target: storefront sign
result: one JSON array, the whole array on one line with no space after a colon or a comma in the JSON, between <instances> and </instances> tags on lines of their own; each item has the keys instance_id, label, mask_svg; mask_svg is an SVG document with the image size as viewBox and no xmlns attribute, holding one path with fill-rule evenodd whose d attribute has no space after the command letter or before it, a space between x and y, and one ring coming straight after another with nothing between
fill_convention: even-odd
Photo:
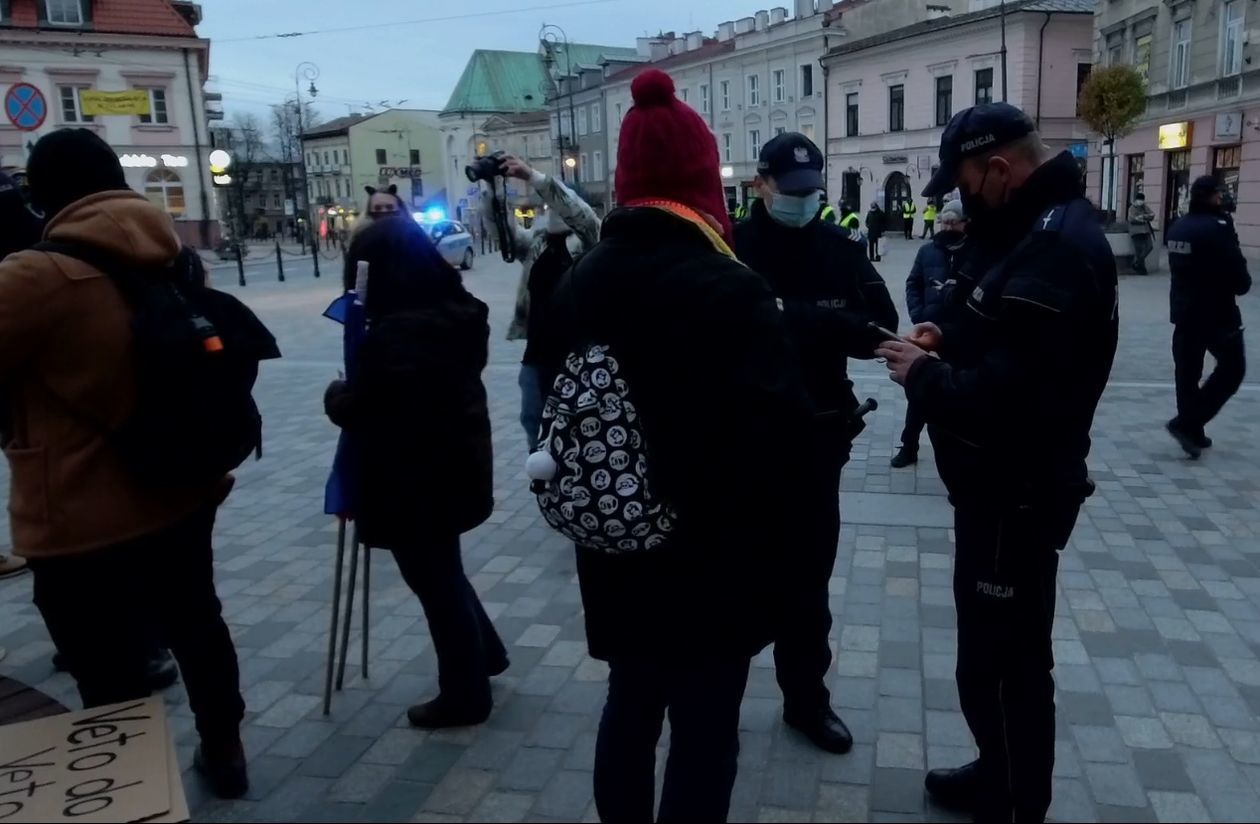
<instances>
[{"instance_id":1,"label":"storefront sign","mask_svg":"<svg viewBox=\"0 0 1260 824\"><path fill-rule=\"evenodd\" d=\"M378 173L381 178L391 178L395 177L406 178L420 178L422 174L420 167L379 167Z\"/></svg>"},{"instance_id":2,"label":"storefront sign","mask_svg":"<svg viewBox=\"0 0 1260 824\"><path fill-rule=\"evenodd\" d=\"M151 114L149 90L104 91L84 89L79 92L82 114L90 116L126 115L147 115Z\"/></svg>"},{"instance_id":3,"label":"storefront sign","mask_svg":"<svg viewBox=\"0 0 1260 824\"><path fill-rule=\"evenodd\" d=\"M1216 114L1214 128L1214 140L1236 140L1241 139L1243 122L1242 112L1226 112Z\"/></svg>"},{"instance_id":4,"label":"storefront sign","mask_svg":"<svg viewBox=\"0 0 1260 824\"><path fill-rule=\"evenodd\" d=\"M183 168L188 166L189 162L187 156L178 156L167 154L162 154L159 159L147 154L125 154L120 157L120 164L126 168L153 168L161 165L170 168Z\"/></svg>"},{"instance_id":5,"label":"storefront sign","mask_svg":"<svg viewBox=\"0 0 1260 824\"><path fill-rule=\"evenodd\" d=\"M883 155L882 160L885 165L902 165L908 163L908 155Z\"/></svg>"},{"instance_id":6,"label":"storefront sign","mask_svg":"<svg viewBox=\"0 0 1260 824\"><path fill-rule=\"evenodd\" d=\"M1179 122L1160 126L1158 132L1158 149L1165 150L1182 149L1190 146L1192 138L1192 122Z\"/></svg>"}]
</instances>

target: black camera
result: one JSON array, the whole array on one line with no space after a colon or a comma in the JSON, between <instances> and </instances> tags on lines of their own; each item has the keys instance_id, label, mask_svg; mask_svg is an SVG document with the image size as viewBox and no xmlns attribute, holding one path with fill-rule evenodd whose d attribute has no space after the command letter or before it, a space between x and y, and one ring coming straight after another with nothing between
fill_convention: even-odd
<instances>
[{"instance_id":1,"label":"black camera","mask_svg":"<svg viewBox=\"0 0 1260 824\"><path fill-rule=\"evenodd\" d=\"M497 151L487 156L476 158L473 163L465 167L465 173L469 181L475 183L479 181L492 181L494 177L502 174L501 168L505 152Z\"/></svg>"}]
</instances>

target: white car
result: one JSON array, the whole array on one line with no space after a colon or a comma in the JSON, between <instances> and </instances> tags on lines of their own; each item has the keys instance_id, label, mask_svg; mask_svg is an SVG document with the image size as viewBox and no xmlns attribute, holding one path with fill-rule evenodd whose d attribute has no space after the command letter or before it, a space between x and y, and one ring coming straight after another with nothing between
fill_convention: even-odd
<instances>
[{"instance_id":1,"label":"white car","mask_svg":"<svg viewBox=\"0 0 1260 824\"><path fill-rule=\"evenodd\" d=\"M466 227L457 221L447 220L441 220L424 224L431 238L447 262L464 270L470 270L473 266L475 254L473 248L473 237Z\"/></svg>"}]
</instances>

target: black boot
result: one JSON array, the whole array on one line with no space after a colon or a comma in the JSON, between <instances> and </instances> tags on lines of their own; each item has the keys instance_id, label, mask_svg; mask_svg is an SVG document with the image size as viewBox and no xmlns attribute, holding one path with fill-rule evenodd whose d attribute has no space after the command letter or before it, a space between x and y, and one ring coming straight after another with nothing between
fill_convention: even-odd
<instances>
[{"instance_id":1,"label":"black boot","mask_svg":"<svg viewBox=\"0 0 1260 824\"><path fill-rule=\"evenodd\" d=\"M213 793L221 799L235 799L244 796L249 787L246 759L241 741L238 735L222 741L208 741L204 737L194 755L194 768L206 778Z\"/></svg>"},{"instance_id":2,"label":"black boot","mask_svg":"<svg viewBox=\"0 0 1260 824\"><path fill-rule=\"evenodd\" d=\"M785 709L784 716L785 723L805 735L814 745L827 752L838 754L844 754L850 751L853 745L853 740L851 732L840 718L829 706L822 711L808 715L799 715Z\"/></svg>"},{"instance_id":3,"label":"black boot","mask_svg":"<svg viewBox=\"0 0 1260 824\"><path fill-rule=\"evenodd\" d=\"M488 704L483 708L457 706L439 696L433 700L410 707L407 711L408 720L414 726L426 729L438 729L452 727L474 726L483 723L489 717L492 706Z\"/></svg>"},{"instance_id":4,"label":"black boot","mask_svg":"<svg viewBox=\"0 0 1260 824\"><path fill-rule=\"evenodd\" d=\"M1178 443L1190 459L1197 459L1201 456L1202 448L1195 439L1193 430L1182 423L1177 417L1167 423L1166 428L1169 433Z\"/></svg>"},{"instance_id":5,"label":"black boot","mask_svg":"<svg viewBox=\"0 0 1260 824\"><path fill-rule=\"evenodd\" d=\"M902 445L898 452L890 462L891 468L905 468L917 463L918 457L917 458L918 451L917 447L911 447L906 445Z\"/></svg>"},{"instance_id":6,"label":"black boot","mask_svg":"<svg viewBox=\"0 0 1260 824\"><path fill-rule=\"evenodd\" d=\"M974 761L958 768L946 768L929 770L925 779L925 788L937 804L949 810L973 814L981 805L983 789L983 780L979 761Z\"/></svg>"}]
</instances>

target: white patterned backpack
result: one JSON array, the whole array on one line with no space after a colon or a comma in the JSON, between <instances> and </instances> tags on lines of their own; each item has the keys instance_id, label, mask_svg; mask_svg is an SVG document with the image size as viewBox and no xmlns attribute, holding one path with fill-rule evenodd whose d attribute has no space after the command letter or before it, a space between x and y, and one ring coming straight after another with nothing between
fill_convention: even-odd
<instances>
[{"instance_id":1,"label":"white patterned backpack","mask_svg":"<svg viewBox=\"0 0 1260 824\"><path fill-rule=\"evenodd\" d=\"M581 547L612 553L644 552L662 545L676 526L676 513L653 493L643 430L626 381L608 346L590 345L569 354L545 402L538 452L531 456L526 468L546 522Z\"/></svg>"}]
</instances>

